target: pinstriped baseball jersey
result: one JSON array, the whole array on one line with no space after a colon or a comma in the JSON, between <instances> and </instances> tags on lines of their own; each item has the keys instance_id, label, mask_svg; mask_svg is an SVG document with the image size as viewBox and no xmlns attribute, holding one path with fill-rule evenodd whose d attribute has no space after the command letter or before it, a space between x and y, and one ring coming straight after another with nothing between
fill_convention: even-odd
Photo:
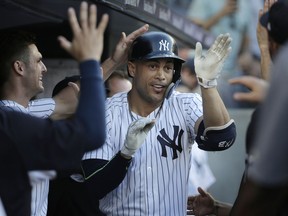
<instances>
[{"instance_id":1,"label":"pinstriped baseball jersey","mask_svg":"<svg viewBox=\"0 0 288 216\"><path fill-rule=\"evenodd\" d=\"M188 183L191 156L190 151L195 138L194 127L195 123L202 114L202 100L199 94L173 92L169 100L165 100L162 106L158 108L149 115L148 118L157 119L155 125L149 133L144 143L136 153L133 159L126 176L121 184L114 190L105 196L100 202L100 209L108 215L138 215L156 215L175 216L186 215ZM85 154L83 159L97 158L109 160L120 150L124 142L129 124L141 117L130 111L127 99L127 93L120 93L106 100L106 122L107 138L105 144L99 149Z\"/></svg>"},{"instance_id":2,"label":"pinstriped baseball jersey","mask_svg":"<svg viewBox=\"0 0 288 216\"><path fill-rule=\"evenodd\" d=\"M47 216L48 191L49 193L49 179L55 176L55 171L30 171L29 175L32 187L31 208L31 216ZM52 114L55 107L55 103L53 99L47 99L43 99L35 100L30 102L27 108L26 108L19 104L13 101L5 100L0 101L0 106L6 106L11 108L11 109L19 111L24 113L28 113L35 116L43 118L49 117Z\"/></svg>"}]
</instances>

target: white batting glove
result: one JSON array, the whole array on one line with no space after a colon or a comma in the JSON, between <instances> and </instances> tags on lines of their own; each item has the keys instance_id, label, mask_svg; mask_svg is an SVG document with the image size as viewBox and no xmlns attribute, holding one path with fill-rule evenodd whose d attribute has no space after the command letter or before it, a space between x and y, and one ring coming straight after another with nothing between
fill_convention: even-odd
<instances>
[{"instance_id":1,"label":"white batting glove","mask_svg":"<svg viewBox=\"0 0 288 216\"><path fill-rule=\"evenodd\" d=\"M127 156L133 157L133 156L143 143L147 135L150 130L154 125L155 124L155 120L153 120L146 118L140 118L142 119L138 119L130 124L126 137L126 139L124 143L124 145L121 150L121 153Z\"/></svg>"},{"instance_id":2,"label":"white batting glove","mask_svg":"<svg viewBox=\"0 0 288 216\"><path fill-rule=\"evenodd\" d=\"M232 40L232 39L229 34L220 34L216 39L213 44L206 53L205 57L202 54L202 47L201 43L197 42L196 44L195 53L194 63L195 65L195 70L198 81L199 84L205 88L209 88L216 87L217 85L217 79L219 76L223 66L224 62L231 50L232 49L230 45Z\"/></svg>"}]
</instances>

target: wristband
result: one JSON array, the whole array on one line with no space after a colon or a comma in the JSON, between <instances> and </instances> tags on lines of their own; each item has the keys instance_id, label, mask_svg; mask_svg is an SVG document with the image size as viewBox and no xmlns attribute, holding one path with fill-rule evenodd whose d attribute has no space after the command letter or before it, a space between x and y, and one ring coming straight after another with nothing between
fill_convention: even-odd
<instances>
[{"instance_id":1,"label":"wristband","mask_svg":"<svg viewBox=\"0 0 288 216\"><path fill-rule=\"evenodd\" d=\"M205 79L197 76L198 83L203 87L206 88L212 88L217 86L217 81L216 79L210 80Z\"/></svg>"}]
</instances>

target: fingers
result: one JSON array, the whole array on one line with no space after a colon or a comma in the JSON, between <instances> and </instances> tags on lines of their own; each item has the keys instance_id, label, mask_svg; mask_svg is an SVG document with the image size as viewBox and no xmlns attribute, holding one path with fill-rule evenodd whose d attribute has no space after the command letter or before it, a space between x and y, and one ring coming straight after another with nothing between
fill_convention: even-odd
<instances>
[{"instance_id":1,"label":"fingers","mask_svg":"<svg viewBox=\"0 0 288 216\"><path fill-rule=\"evenodd\" d=\"M74 35L78 34L81 30L81 29L77 20L76 14L74 9L73 8L69 8L68 11L68 18L70 25L71 28Z\"/></svg>"},{"instance_id":2,"label":"fingers","mask_svg":"<svg viewBox=\"0 0 288 216\"><path fill-rule=\"evenodd\" d=\"M105 31L109 21L109 17L108 14L104 14L102 17L100 22L98 26L98 31L102 32L101 33L102 35Z\"/></svg>"},{"instance_id":3,"label":"fingers","mask_svg":"<svg viewBox=\"0 0 288 216\"><path fill-rule=\"evenodd\" d=\"M63 48L71 55L80 62L89 59L94 59L98 61L100 60L102 54L103 48L104 33L108 24L109 18L107 14L104 14L101 19L97 27L97 9L96 5L92 4L88 7L88 3L83 1L80 5L79 14L79 23L78 21L75 12L74 8L68 8L68 17L70 25L72 30L73 36L73 40L69 41L63 36L58 37L61 47Z\"/></svg>"},{"instance_id":4,"label":"fingers","mask_svg":"<svg viewBox=\"0 0 288 216\"><path fill-rule=\"evenodd\" d=\"M218 51L221 58L220 60L226 59L226 58L229 54L231 52L232 48L230 45L231 45L232 39L229 34L226 34L226 35L222 40L219 47L220 50Z\"/></svg>"},{"instance_id":5,"label":"fingers","mask_svg":"<svg viewBox=\"0 0 288 216\"><path fill-rule=\"evenodd\" d=\"M255 79L257 78L250 76L243 76L239 77L233 78L228 81L231 84L240 84L245 86L249 88L253 87L254 82L255 84Z\"/></svg>"},{"instance_id":6,"label":"fingers","mask_svg":"<svg viewBox=\"0 0 288 216\"><path fill-rule=\"evenodd\" d=\"M65 50L66 50L68 53L71 47L71 42L66 39L65 37L61 36L59 36L58 39L59 43L60 41L60 46Z\"/></svg>"},{"instance_id":7,"label":"fingers","mask_svg":"<svg viewBox=\"0 0 288 216\"><path fill-rule=\"evenodd\" d=\"M221 42L222 38L223 39L224 36L225 35L222 34L218 35L218 36L210 48L208 52L210 51L214 51L214 53L217 49L217 48Z\"/></svg>"},{"instance_id":8,"label":"fingers","mask_svg":"<svg viewBox=\"0 0 288 216\"><path fill-rule=\"evenodd\" d=\"M91 5L89 9L89 16L90 14L89 19L89 26L90 28L94 28L96 27L97 19L97 9L95 5Z\"/></svg>"},{"instance_id":9,"label":"fingers","mask_svg":"<svg viewBox=\"0 0 288 216\"><path fill-rule=\"evenodd\" d=\"M87 30L88 24L87 26L88 12L88 6L87 2L81 2L80 7L80 22L81 28L85 31Z\"/></svg>"},{"instance_id":10,"label":"fingers","mask_svg":"<svg viewBox=\"0 0 288 216\"><path fill-rule=\"evenodd\" d=\"M127 42L130 41L128 42L133 42L135 39L143 34L148 31L149 27L148 23L147 25L146 23L145 25L132 32L132 33L127 36Z\"/></svg>"},{"instance_id":11,"label":"fingers","mask_svg":"<svg viewBox=\"0 0 288 216\"><path fill-rule=\"evenodd\" d=\"M222 51L226 51L229 47L231 43L232 39L230 36L230 34L226 33L228 34L224 34L218 42L218 44L216 44L216 48L215 46L214 51L219 53L220 54L224 52Z\"/></svg>"},{"instance_id":12,"label":"fingers","mask_svg":"<svg viewBox=\"0 0 288 216\"><path fill-rule=\"evenodd\" d=\"M242 101L253 102L254 100L253 101L254 96L253 94L249 92L247 93L242 92L238 92L233 94L233 98L237 101Z\"/></svg>"}]
</instances>

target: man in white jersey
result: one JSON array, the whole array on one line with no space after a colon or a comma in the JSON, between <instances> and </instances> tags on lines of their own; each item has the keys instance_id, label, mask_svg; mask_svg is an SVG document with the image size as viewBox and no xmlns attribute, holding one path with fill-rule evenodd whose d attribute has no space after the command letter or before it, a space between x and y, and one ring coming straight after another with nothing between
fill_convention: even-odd
<instances>
[{"instance_id":1,"label":"man in white jersey","mask_svg":"<svg viewBox=\"0 0 288 216\"><path fill-rule=\"evenodd\" d=\"M202 56L202 47L200 43L196 44L195 65L196 72L201 89L202 98L197 94L175 92L173 86L179 82L181 66L184 61L178 57L178 52L175 40L168 34L161 32L150 32L144 34L136 39L131 46L129 53L128 69L129 75L133 78L131 91L127 93L119 93L106 100L106 114L107 136L105 144L99 149L85 154L83 158L83 167L87 185L92 193L97 191L91 183L94 175L106 168L92 172L90 166L84 166L93 159L100 159L106 161L114 160L114 156L120 154L132 159L126 175L118 187L109 193L100 200L100 208L103 213L109 215L163 215L167 216L186 215L188 183L191 156L190 152L192 145L196 139L199 148L209 151L218 151L228 149L233 143L236 136L235 124L231 119L216 89L218 77L224 62L231 49L230 45L231 39L229 35L220 35L215 41L205 56ZM129 123L143 117L155 119L155 125L149 132L143 145L128 149L124 143ZM116 173L119 169L111 169L110 179L106 179L106 185L120 179Z\"/></svg>"},{"instance_id":2,"label":"man in white jersey","mask_svg":"<svg viewBox=\"0 0 288 216\"><path fill-rule=\"evenodd\" d=\"M44 75L48 70L42 61L42 55L37 49L35 37L30 33L19 31L9 31L0 33L2 48L8 43L7 52L2 50L0 58L2 59L0 66L0 82L6 82L0 90L0 106L10 107L11 109L37 116L43 118L49 117L53 119L62 119L67 117L74 113L77 105L67 97L67 92L64 91L52 98L48 98L31 101L31 99L44 90L42 79ZM31 171L29 174L31 178L32 190L31 215L47 215L47 208L49 185L49 179L53 178L56 174L54 170L48 171ZM102 65L105 79L111 74L113 70L125 61L127 54L127 49L133 40L140 35L148 30L148 25L144 25L126 37L125 33L122 33L121 38L118 43L112 56L105 61Z\"/></svg>"}]
</instances>

